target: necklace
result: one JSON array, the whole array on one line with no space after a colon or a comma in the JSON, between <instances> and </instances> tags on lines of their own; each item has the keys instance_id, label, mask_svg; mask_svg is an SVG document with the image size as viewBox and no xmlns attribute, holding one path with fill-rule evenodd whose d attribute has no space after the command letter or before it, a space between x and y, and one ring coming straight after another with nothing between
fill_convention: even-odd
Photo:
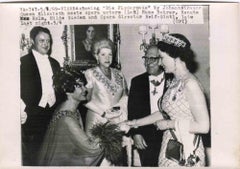
<instances>
[{"instance_id":1,"label":"necklace","mask_svg":"<svg viewBox=\"0 0 240 169\"><path fill-rule=\"evenodd\" d=\"M154 85L154 89L151 93L154 95L158 93L156 87L158 86L163 82L164 78L165 77L163 77L160 82L157 80L151 80L150 82Z\"/></svg>"},{"instance_id":2,"label":"necklace","mask_svg":"<svg viewBox=\"0 0 240 169\"><path fill-rule=\"evenodd\" d=\"M179 91L180 93L183 89L185 85L186 80L189 79L190 75L191 74L187 73L183 75L178 77L177 79L176 76L172 82L172 84L170 88L172 89L172 93L171 95L172 101L175 101L177 98L179 94Z\"/></svg>"},{"instance_id":3,"label":"necklace","mask_svg":"<svg viewBox=\"0 0 240 169\"><path fill-rule=\"evenodd\" d=\"M100 69L105 76L109 79L111 80L111 69L105 69L100 67Z\"/></svg>"}]
</instances>

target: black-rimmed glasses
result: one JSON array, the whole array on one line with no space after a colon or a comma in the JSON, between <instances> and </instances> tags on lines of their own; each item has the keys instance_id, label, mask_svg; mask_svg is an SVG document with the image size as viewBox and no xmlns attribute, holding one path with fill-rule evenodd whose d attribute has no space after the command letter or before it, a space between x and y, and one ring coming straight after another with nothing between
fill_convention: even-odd
<instances>
[{"instance_id":1,"label":"black-rimmed glasses","mask_svg":"<svg viewBox=\"0 0 240 169\"><path fill-rule=\"evenodd\" d=\"M155 62L159 60L161 58L159 57L151 57L143 56L142 58L146 63L146 61L151 62Z\"/></svg>"}]
</instances>

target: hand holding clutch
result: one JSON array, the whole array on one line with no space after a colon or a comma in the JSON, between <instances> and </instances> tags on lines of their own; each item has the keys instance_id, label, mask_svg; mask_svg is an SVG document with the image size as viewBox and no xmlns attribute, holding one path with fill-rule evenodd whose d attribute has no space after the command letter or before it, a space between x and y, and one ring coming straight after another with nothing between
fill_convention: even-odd
<instances>
[{"instance_id":1,"label":"hand holding clutch","mask_svg":"<svg viewBox=\"0 0 240 169\"><path fill-rule=\"evenodd\" d=\"M120 116L122 113L120 110L120 107L112 107L112 108L105 111L102 115L102 117L109 119L112 119Z\"/></svg>"}]
</instances>

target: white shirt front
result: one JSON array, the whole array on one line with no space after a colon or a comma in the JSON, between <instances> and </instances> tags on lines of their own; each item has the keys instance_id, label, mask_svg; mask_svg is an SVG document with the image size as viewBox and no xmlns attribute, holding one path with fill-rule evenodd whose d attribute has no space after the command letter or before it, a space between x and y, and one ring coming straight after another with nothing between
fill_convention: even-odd
<instances>
[{"instance_id":1,"label":"white shirt front","mask_svg":"<svg viewBox=\"0 0 240 169\"><path fill-rule=\"evenodd\" d=\"M151 109L151 113L153 113L159 110L158 107L158 100L162 97L164 86L165 80L164 73L162 73L157 76L150 75L149 77L150 95L150 101ZM154 86L153 83L151 83L152 80L159 81L161 84L158 86ZM156 91L154 95L154 90Z\"/></svg>"},{"instance_id":2,"label":"white shirt front","mask_svg":"<svg viewBox=\"0 0 240 169\"><path fill-rule=\"evenodd\" d=\"M42 107L46 107L47 103L48 103L50 107L53 106L56 101L56 98L53 87L53 79L52 81L53 72L51 67L50 62L48 58L48 55L43 55L36 51L37 50L32 50L34 56L37 63L37 64L41 79L42 92L42 96L38 106Z\"/></svg>"}]
</instances>

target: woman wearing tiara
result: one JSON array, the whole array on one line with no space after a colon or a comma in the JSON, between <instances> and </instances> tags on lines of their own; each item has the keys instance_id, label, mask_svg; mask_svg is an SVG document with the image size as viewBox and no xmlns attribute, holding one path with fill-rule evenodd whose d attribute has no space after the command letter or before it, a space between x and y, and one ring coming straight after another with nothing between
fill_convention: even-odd
<instances>
[{"instance_id":1,"label":"woman wearing tiara","mask_svg":"<svg viewBox=\"0 0 240 169\"><path fill-rule=\"evenodd\" d=\"M159 100L158 104L160 112L157 112L144 118L127 122L132 127L136 127L155 123L158 129L166 131L164 133L159 159L159 166L164 167L178 167L183 165L186 166L205 166L205 158L203 142L200 135L209 132L209 117L203 89L202 89L201 85L197 79L191 72L195 72L196 66L194 60L194 56L189 40L184 36L180 34L166 34L158 44L162 61L162 65L167 73L173 73L174 79L168 83L169 87L161 100ZM172 130L176 136L178 141L182 143L184 148L184 160L180 163L171 159L166 157L166 151L169 140L174 138L171 132Z\"/></svg>"}]
</instances>

